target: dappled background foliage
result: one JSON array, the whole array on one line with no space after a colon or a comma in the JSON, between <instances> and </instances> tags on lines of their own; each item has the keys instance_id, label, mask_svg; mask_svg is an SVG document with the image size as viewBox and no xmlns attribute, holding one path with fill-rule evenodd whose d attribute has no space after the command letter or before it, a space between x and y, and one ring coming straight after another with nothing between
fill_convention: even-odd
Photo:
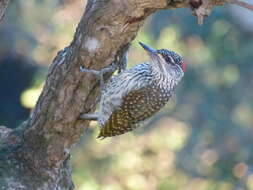
<instances>
[{"instance_id":1,"label":"dappled background foliage","mask_svg":"<svg viewBox=\"0 0 253 190\"><path fill-rule=\"evenodd\" d=\"M171 49L180 53L188 63L188 69L171 102L157 115L145 123L143 127L133 132L118 137L105 139L101 141L96 139L99 130L96 123L92 121L90 127L83 136L72 152L73 178L77 190L209 190L253 190L253 156L252 152L253 136L253 20L253 14L240 8L226 6L215 10L202 27L197 26L196 20L187 9L179 9L171 11L161 11L149 18L131 46L129 54L129 67L148 59L143 50L139 47L137 42L141 41L154 47ZM71 42L76 27L84 9L84 3L77 0L37 0L23 1L19 0L11 3L4 21L0 26L0 123L11 127L15 127L28 117L42 89L48 67L59 50L65 47Z\"/></svg>"}]
</instances>

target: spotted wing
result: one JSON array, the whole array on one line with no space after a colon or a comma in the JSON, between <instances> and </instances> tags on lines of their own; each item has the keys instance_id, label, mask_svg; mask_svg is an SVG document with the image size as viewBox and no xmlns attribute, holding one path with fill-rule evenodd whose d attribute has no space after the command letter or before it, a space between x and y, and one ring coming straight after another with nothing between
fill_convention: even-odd
<instances>
[{"instance_id":1,"label":"spotted wing","mask_svg":"<svg viewBox=\"0 0 253 190\"><path fill-rule=\"evenodd\" d=\"M102 138L114 136L123 134L127 132L131 131L137 127L139 122L145 120L151 116L165 105L166 101L162 101L159 97L160 93L154 90L150 87L143 88L136 90L134 90L127 94L123 99L122 105L118 109L114 111L106 122L104 126L102 126L100 133L98 138Z\"/></svg>"}]
</instances>

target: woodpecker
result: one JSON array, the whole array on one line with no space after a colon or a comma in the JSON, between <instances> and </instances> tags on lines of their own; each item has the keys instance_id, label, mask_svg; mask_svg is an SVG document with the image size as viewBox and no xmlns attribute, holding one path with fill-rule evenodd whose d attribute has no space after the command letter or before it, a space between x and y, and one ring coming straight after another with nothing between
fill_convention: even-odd
<instances>
[{"instance_id":1,"label":"woodpecker","mask_svg":"<svg viewBox=\"0 0 253 190\"><path fill-rule=\"evenodd\" d=\"M148 54L150 58L150 61L139 64L128 70L125 70L114 76L105 85L103 81L103 74L107 72L114 72L116 68L115 64L107 68L98 71L87 69L82 66L79 68L83 72L92 73L100 77L101 87L101 94L100 109L99 113L91 114L82 114L80 119L97 120L101 128L98 138L105 138L123 134L136 128L140 122L149 118L161 109L169 100L175 88L184 75L186 65L183 60L182 57L173 51L162 49L156 50L140 42L140 44Z\"/></svg>"}]
</instances>

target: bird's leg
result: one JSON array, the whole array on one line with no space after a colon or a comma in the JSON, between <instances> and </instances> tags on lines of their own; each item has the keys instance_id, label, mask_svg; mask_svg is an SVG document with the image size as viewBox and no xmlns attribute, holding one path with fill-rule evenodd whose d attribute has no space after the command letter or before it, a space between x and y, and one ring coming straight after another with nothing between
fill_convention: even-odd
<instances>
[{"instance_id":1,"label":"bird's leg","mask_svg":"<svg viewBox=\"0 0 253 190\"><path fill-rule=\"evenodd\" d=\"M102 93L102 92L105 88L104 78L104 74L108 73L112 73L118 69L118 73L122 72L121 71L126 69L127 65L127 55L130 44L131 43L128 43L118 52L114 62L109 66L99 71L85 68L84 66L81 66L80 69L81 72L91 73L93 74L100 79L100 83L101 95ZM80 115L80 119L91 120L98 120L99 114L97 113L91 113L93 114L88 113L86 114L82 114Z\"/></svg>"},{"instance_id":2,"label":"bird's leg","mask_svg":"<svg viewBox=\"0 0 253 190\"><path fill-rule=\"evenodd\" d=\"M80 67L80 71L82 72L91 73L93 74L100 79L100 86L101 94L104 88L105 88L104 79L104 74L109 73L113 73L117 68L116 64L114 63L111 64L111 65L99 71L91 69L88 69L83 66ZM91 113L93 114L88 113L86 114L82 114L80 115L80 119L90 120L94 120L97 121L98 119L98 115L100 114L96 113Z\"/></svg>"},{"instance_id":3,"label":"bird's leg","mask_svg":"<svg viewBox=\"0 0 253 190\"><path fill-rule=\"evenodd\" d=\"M108 73L112 73L117 69L117 65L116 67L115 63L112 63L110 66L106 67L99 71L85 68L84 66L81 66L80 69L81 72L91 73L93 74L100 79L100 87L102 91L105 87L104 80L104 74Z\"/></svg>"}]
</instances>

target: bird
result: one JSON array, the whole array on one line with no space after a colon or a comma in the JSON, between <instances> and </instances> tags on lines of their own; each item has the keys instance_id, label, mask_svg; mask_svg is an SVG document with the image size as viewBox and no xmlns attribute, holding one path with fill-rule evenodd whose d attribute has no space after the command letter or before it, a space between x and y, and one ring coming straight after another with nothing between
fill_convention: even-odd
<instances>
[{"instance_id":1,"label":"bird","mask_svg":"<svg viewBox=\"0 0 253 190\"><path fill-rule=\"evenodd\" d=\"M139 43L147 53L150 61L138 64L130 69L126 69L114 76L105 84L102 77L105 72L113 72L116 70L115 65L109 67L98 71L87 69L82 66L80 68L82 72L87 72L95 74L101 78L101 92L100 109L98 113L92 114L81 114L80 119L97 120L101 129L98 138L102 138L111 137L124 134L138 127L141 122L149 118L159 111L170 99L176 87L183 77L186 69L186 64L181 56L177 53L173 51L165 49L160 49L156 50L141 42Z\"/></svg>"}]
</instances>

